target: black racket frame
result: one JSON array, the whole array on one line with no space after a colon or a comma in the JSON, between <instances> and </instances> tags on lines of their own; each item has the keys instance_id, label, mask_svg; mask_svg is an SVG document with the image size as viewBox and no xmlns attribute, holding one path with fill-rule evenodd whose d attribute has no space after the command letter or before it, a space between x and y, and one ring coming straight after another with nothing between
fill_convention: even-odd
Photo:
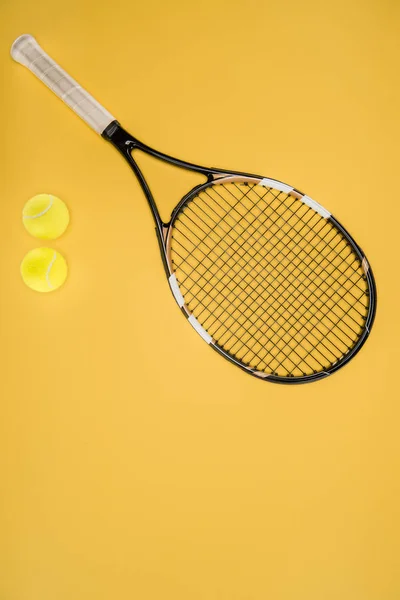
<instances>
[{"instance_id":1,"label":"black racket frame","mask_svg":"<svg viewBox=\"0 0 400 600\"><path fill-rule=\"evenodd\" d=\"M261 180L263 176L234 171L228 171L215 168L207 168L185 161L178 159L158 151L143 143L122 128L118 121L112 121L101 135L114 146L123 156L135 174L148 201L156 226L156 232L167 277L171 276L172 272L168 263L166 242L169 230L173 227L175 219L184 206L203 189L224 176L240 176L254 178ZM162 222L155 200L148 184L138 165L132 155L133 150L138 150L155 158L180 168L199 173L206 177L206 182L195 187L183 197L173 210L169 223ZM275 374L269 374L260 379L270 382L284 384L296 384L312 382L322 379L335 372L349 362L361 349L370 333L376 314L377 295L375 279L364 253L348 232L331 214L328 219L336 227L351 246L361 263L369 265L365 270L365 276L368 285L369 307L365 322L364 330L356 342L343 357L324 371L302 376L283 377ZM260 378L252 368L246 366L237 360L216 343L214 341L210 346L232 363L236 365L246 372ZM181 307L182 314L188 317L188 313Z\"/></svg>"}]
</instances>

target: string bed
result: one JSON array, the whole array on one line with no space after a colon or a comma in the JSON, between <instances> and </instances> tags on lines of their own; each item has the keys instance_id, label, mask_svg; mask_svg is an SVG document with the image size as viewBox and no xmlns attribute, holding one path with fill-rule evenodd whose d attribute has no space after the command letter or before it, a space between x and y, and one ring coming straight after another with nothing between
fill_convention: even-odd
<instances>
[{"instance_id":1,"label":"string bed","mask_svg":"<svg viewBox=\"0 0 400 600\"><path fill-rule=\"evenodd\" d=\"M185 204L175 219L171 242L171 259L179 287L188 309L221 348L237 361L261 374L285 377L299 377L328 370L354 346L364 331L369 304L368 286L360 260L347 240L335 225L292 195L251 183L228 182L211 184Z\"/></svg>"}]
</instances>

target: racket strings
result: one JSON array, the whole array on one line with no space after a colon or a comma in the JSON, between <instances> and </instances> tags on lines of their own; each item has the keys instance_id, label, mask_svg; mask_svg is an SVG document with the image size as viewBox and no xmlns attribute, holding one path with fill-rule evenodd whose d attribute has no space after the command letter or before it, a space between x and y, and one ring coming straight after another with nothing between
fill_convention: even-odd
<instances>
[{"instance_id":1,"label":"racket strings","mask_svg":"<svg viewBox=\"0 0 400 600\"><path fill-rule=\"evenodd\" d=\"M308 227L308 230L313 232L313 236L309 241L313 241L317 236L322 242L327 243L320 237L321 230L325 228L327 224L327 220L323 220L323 227L318 231L317 229L311 230L313 229L309 226L309 222L303 222L304 224L302 228L297 234L297 236L302 233L302 230L306 227ZM278 237L278 241L271 247L270 251L276 248L281 241L285 242L286 241L290 242L290 239L285 240L285 238L279 239ZM285 255L283 251L278 249L278 254L280 254L286 258L287 258L287 254ZM310 221L314 218L319 216L312 210L312 215ZM287 206L285 213L289 211L293 214L295 214L290 210L290 206L291 205ZM338 243L344 239L337 235L338 233L335 229L336 235L339 238ZM299 258L300 251L298 254L294 254L294 259ZM318 267L321 265L322 261L319 262L314 260ZM337 246L331 247L331 252L335 250ZM294 237L293 239L296 245L298 245ZM352 252L350 246L348 246L350 253ZM276 199L277 195L272 194ZM260 224L262 224L259 219L257 219ZM313 260L310 256L310 262ZM288 223L287 219L284 223Z\"/></svg>"},{"instance_id":2,"label":"racket strings","mask_svg":"<svg viewBox=\"0 0 400 600\"><path fill-rule=\"evenodd\" d=\"M285 255L282 251L279 251L279 254L283 255L285 258L287 258L287 255ZM242 248L246 240L247 241L246 239L245 241L241 244L240 248ZM297 255L295 255L295 258L298 258L298 254ZM275 246L273 246L272 248L275 248L277 244L275 244ZM224 264L226 264L227 261L226 260ZM255 255L253 255L253 258ZM190 208L190 206L188 208ZM339 241L341 241L341 239ZM196 247L198 247L198 245ZM212 249L210 248L210 250ZM193 221L192 219L191 220ZM314 236L315 237L315 236Z\"/></svg>"},{"instance_id":3,"label":"racket strings","mask_svg":"<svg viewBox=\"0 0 400 600\"><path fill-rule=\"evenodd\" d=\"M341 358L357 341L363 331L369 303L368 288L360 262L349 243L332 224L293 196L254 184L231 183L209 186L185 205L175 220L171 243L171 257L179 286L187 306L219 346L243 364L267 374L274 373L285 377L306 375L327 369Z\"/></svg>"},{"instance_id":4,"label":"racket strings","mask_svg":"<svg viewBox=\"0 0 400 600\"><path fill-rule=\"evenodd\" d=\"M220 329L224 326L225 322L223 320L220 325L214 333L213 332L214 337L216 337ZM296 331L300 334L300 329L296 328L296 323L300 322L300 317L299 317L294 321L296 322L292 322L292 326L295 327ZM306 327L306 332L303 336L303 338L305 337L307 333L312 333L311 329L310 329ZM198 319L201 319L201 315L205 311L203 310L197 315ZM280 312L280 308L278 305L277 310L278 315L282 315L281 310ZM289 357L282 349L282 353L286 358L290 358ZM326 347L323 343L323 341L316 339L316 341L319 341L324 345L327 350L329 350L327 346ZM213 323L208 322L208 327L210 327ZM257 333L255 333L254 337L258 340ZM278 334L275 334L272 339L276 338ZM264 319L263 324L268 324ZM235 335L234 330L232 326L233 335ZM284 330L288 333L290 331L287 329ZM245 314L241 311L240 311L243 316ZM299 354L296 352L300 359L301 358ZM336 349L339 350L338 346L336 346ZM246 343L241 345L245 345L248 347ZM311 351L311 350L306 354L308 355ZM298 294L299 298L300 294ZM235 336L238 340L237 336ZM325 356L324 354L325 358L328 358ZM322 363L320 363L321 365L322 367ZM250 348L247 349L251 350ZM252 308L252 306L249 307ZM261 333L258 334L261 335Z\"/></svg>"},{"instance_id":5,"label":"racket strings","mask_svg":"<svg viewBox=\"0 0 400 600\"><path fill-rule=\"evenodd\" d=\"M285 256L284 253L281 251L278 252L286 257L285 258L287 257L287 253ZM282 261L278 261L280 262L281 265L282 263ZM298 257L298 253L297 255L294 256ZM226 263L228 261L225 261L225 265ZM340 274L344 274L343 272ZM344 296L343 294L342 299ZM275 245L274 248L276 245L275 243ZM255 256L254 254L253 257ZM335 281L337 281L336 279ZM234 291L233 289L232 291ZM242 245L243 247L243 244ZM190 292L190 289L189 290Z\"/></svg>"},{"instance_id":6,"label":"racket strings","mask_svg":"<svg viewBox=\"0 0 400 600\"><path fill-rule=\"evenodd\" d=\"M286 255L280 250L277 252L280 254L286 258L287 258L287 253ZM352 252L350 246L348 247L349 251L349 255L353 253ZM313 261L319 266L321 264L321 260L319 264L317 261ZM356 298L352 293L354 301L355 300L357 300L360 298ZM341 236L339 239L338 245L341 240L342 242L342 240ZM240 247L241 248L242 248L245 242L243 242ZM352 267L352 265L347 265L349 266L345 268L347 269L350 267ZM295 254L295 258L298 258L299 254L297 254L296 256ZM276 244L271 248L274 248L278 245ZM228 262L226 261L225 260L224 265ZM344 272L341 272L342 275L344 275ZM315 232L314 238L317 234ZM253 258L255 258L255 254L254 253ZM339 280L337 279L334 281L336 282ZM282 261L278 261L280 262L281 265L282 263ZM326 224L326 220L324 226L324 228ZM344 293L342 297L343 299L344 297ZM251 254L251 251L248 252ZM190 288L187 290L190 291ZM190 205L188 208L190 209ZM231 291L236 291L234 290L233 290ZM350 303L349 306L351 306ZM193 221L192 218L191 220ZM229 237L231 237L230 235ZM245 241L247 241L246 239ZM319 272L318 274L320 274ZM210 249L211 251L211 248ZM353 269L354 271L354 268Z\"/></svg>"},{"instance_id":7,"label":"racket strings","mask_svg":"<svg viewBox=\"0 0 400 600\"><path fill-rule=\"evenodd\" d=\"M223 322L222 322L215 332L214 330L214 335L218 334L219 331L224 324ZM201 319L201 317L205 310L205 308L203 308L197 316L198 319ZM254 289L252 290L257 291L256 287L255 289L250 283L249 285ZM281 314L279 310L280 307L278 305L277 309L278 313L280 313ZM272 285L273 289L277 290L277 288ZM208 326L212 325L214 323L208 323ZM297 317L296 322L300 321ZM300 292L297 297L297 299L300 295ZM189 279L190 278L190 274L188 274ZM221 306L221 303L218 305L216 306ZM189 290L187 291L190 291L190 287Z\"/></svg>"}]
</instances>

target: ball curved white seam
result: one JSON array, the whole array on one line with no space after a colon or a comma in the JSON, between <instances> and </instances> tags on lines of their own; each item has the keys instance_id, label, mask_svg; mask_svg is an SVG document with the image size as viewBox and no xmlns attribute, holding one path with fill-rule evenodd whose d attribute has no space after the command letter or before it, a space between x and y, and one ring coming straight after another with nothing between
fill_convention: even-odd
<instances>
[{"instance_id":1,"label":"ball curved white seam","mask_svg":"<svg viewBox=\"0 0 400 600\"><path fill-rule=\"evenodd\" d=\"M50 281L50 272L53 265L57 257L57 254L54 250L54 255L48 267L46 274L46 280L50 288L53 288L53 286Z\"/></svg>"},{"instance_id":2,"label":"ball curved white seam","mask_svg":"<svg viewBox=\"0 0 400 600\"><path fill-rule=\"evenodd\" d=\"M51 195L49 195L50 199L50 203L49 204L42 212L35 215L29 216L31 215L24 215L23 218L26 219L35 219L40 217L46 214L51 208L54 202L54 197Z\"/></svg>"}]
</instances>

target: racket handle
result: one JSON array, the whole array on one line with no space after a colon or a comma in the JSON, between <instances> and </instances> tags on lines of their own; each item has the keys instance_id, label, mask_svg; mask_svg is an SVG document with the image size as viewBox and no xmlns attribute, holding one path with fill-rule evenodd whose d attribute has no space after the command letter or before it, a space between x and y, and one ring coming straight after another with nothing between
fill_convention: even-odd
<instances>
[{"instance_id":1,"label":"racket handle","mask_svg":"<svg viewBox=\"0 0 400 600\"><path fill-rule=\"evenodd\" d=\"M11 48L11 55L13 59L27 67L73 110L93 129L100 135L115 118L72 78L52 59L47 55L34 38L30 35L25 34L18 37L14 42Z\"/></svg>"}]
</instances>

